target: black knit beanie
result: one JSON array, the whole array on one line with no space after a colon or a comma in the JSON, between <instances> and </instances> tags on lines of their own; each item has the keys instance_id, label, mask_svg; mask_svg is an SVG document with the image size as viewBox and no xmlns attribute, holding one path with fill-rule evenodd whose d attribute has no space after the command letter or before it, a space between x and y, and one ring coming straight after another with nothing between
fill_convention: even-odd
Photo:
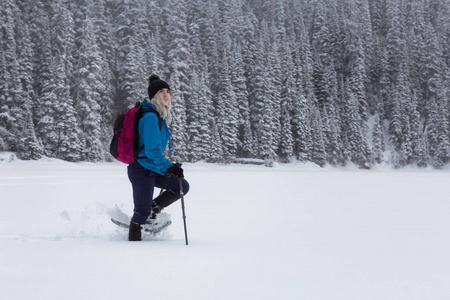
<instances>
[{"instance_id":1,"label":"black knit beanie","mask_svg":"<svg viewBox=\"0 0 450 300\"><path fill-rule=\"evenodd\" d=\"M149 81L148 92L149 100L151 100L158 91L164 88L166 88L170 90L169 84L159 78L159 76L153 74L149 77Z\"/></svg>"}]
</instances>

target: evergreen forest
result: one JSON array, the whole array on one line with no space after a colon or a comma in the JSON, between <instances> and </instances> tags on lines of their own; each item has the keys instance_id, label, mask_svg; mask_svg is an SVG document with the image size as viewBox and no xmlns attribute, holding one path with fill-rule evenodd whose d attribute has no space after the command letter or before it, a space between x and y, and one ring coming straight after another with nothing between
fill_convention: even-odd
<instances>
[{"instance_id":1,"label":"evergreen forest","mask_svg":"<svg viewBox=\"0 0 450 300\"><path fill-rule=\"evenodd\" d=\"M188 162L204 161L217 163L260 162L270 166L275 162L312 162L318 165L344 166L350 163L368 169L377 164L387 164L397 167L411 166L442 168L450 159L450 1L446 0L0 0L0 151L12 151L25 160L53 157L69 161L110 162L109 143L113 133L112 125L117 114L147 96L148 76L157 74L171 85L174 120L170 126L174 151L170 159Z\"/></svg>"}]
</instances>

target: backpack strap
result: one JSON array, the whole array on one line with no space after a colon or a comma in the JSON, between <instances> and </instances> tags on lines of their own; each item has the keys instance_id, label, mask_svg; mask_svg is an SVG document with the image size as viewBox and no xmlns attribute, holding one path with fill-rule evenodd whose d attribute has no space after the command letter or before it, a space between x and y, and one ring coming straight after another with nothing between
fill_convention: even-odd
<instances>
[{"instance_id":1,"label":"backpack strap","mask_svg":"<svg viewBox=\"0 0 450 300\"><path fill-rule=\"evenodd\" d=\"M151 108L142 109L142 107L140 107L139 111L138 110L137 114L139 113L139 118L137 118L136 131L135 129L134 134L136 134L136 137L140 136L139 135L138 130L138 125L139 121L143 116L144 113L150 112L155 113L158 119L159 123L159 128L160 132L162 128L162 123L163 121L160 115L155 109ZM142 145L142 146L138 148L135 157L136 161L138 159L148 158L145 156L137 156L141 151L144 147L144 145ZM138 142L138 138L137 138L135 140L137 144Z\"/></svg>"},{"instance_id":2,"label":"backpack strap","mask_svg":"<svg viewBox=\"0 0 450 300\"><path fill-rule=\"evenodd\" d=\"M151 108L146 108L148 109L142 109L142 115L147 112L152 112L156 114L158 118L159 122L159 129L161 132L162 124L162 119L159 113L155 109Z\"/></svg>"}]
</instances>

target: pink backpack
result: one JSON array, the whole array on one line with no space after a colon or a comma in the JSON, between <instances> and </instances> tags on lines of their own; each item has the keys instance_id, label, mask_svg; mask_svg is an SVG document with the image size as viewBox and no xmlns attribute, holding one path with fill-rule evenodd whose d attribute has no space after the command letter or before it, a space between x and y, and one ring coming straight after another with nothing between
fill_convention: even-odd
<instances>
[{"instance_id":1,"label":"pink backpack","mask_svg":"<svg viewBox=\"0 0 450 300\"><path fill-rule=\"evenodd\" d=\"M143 109L138 101L135 106L120 113L117 117L114 124L114 133L110 145L110 152L113 157L126 164L129 164L138 159L146 157L138 157L138 154L143 147L139 148L138 146L139 136L139 121L145 112L153 112L158 116L159 122L159 128L161 131L162 121L158 112L153 109Z\"/></svg>"}]
</instances>

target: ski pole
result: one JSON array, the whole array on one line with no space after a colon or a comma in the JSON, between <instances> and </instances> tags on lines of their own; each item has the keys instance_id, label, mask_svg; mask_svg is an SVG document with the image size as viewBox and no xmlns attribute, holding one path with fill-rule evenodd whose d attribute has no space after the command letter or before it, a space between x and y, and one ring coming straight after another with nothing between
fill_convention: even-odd
<instances>
[{"instance_id":1,"label":"ski pole","mask_svg":"<svg viewBox=\"0 0 450 300\"><path fill-rule=\"evenodd\" d=\"M182 183L182 178L179 178L180 186L181 203L182 209L182 215L184 224L185 238L186 245L188 245L187 227L186 224L185 206L184 203L184 195Z\"/></svg>"}]
</instances>

